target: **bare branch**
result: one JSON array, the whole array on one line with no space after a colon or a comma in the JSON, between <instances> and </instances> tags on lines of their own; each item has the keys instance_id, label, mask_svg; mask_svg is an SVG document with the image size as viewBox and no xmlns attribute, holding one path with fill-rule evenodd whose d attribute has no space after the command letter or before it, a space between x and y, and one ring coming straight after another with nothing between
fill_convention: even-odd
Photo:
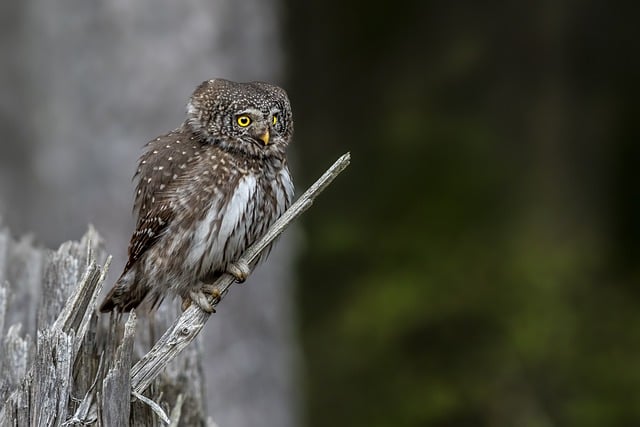
<instances>
[{"instance_id":1,"label":"bare branch","mask_svg":"<svg viewBox=\"0 0 640 427\"><path fill-rule=\"evenodd\" d=\"M132 367L131 374L131 385L134 395L141 394L159 374L200 332L210 315L192 304L172 325L145 356ZM346 153L339 158L267 231L265 235L247 249L238 261L251 265L259 256L284 230L290 223L296 219L313 204L314 199L350 164L350 153ZM210 298L209 303L214 307L222 300L235 280L232 275L225 273L213 284L218 289L220 297L216 299Z\"/></svg>"}]
</instances>

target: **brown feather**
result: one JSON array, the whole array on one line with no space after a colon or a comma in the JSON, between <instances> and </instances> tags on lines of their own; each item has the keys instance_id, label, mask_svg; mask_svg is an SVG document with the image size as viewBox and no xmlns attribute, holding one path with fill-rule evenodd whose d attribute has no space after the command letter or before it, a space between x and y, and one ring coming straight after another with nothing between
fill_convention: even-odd
<instances>
[{"instance_id":1,"label":"brown feather","mask_svg":"<svg viewBox=\"0 0 640 427\"><path fill-rule=\"evenodd\" d=\"M291 202L293 189L286 162L285 149L291 139L293 126L288 98L282 89L263 83L238 84L220 79L204 83L196 89L189 104L187 120L179 128L146 144L135 175L137 182L134 209L136 228L129 243L128 258L123 273L105 299L100 308L104 312L113 310L128 311L142 303L148 303L152 308L160 303L169 289L185 298L198 289L202 283L218 276L285 211ZM241 112L252 115L256 128L238 126L235 118ZM268 145L254 136L268 127L271 137ZM271 119L276 113L279 120Z\"/></svg>"}]
</instances>

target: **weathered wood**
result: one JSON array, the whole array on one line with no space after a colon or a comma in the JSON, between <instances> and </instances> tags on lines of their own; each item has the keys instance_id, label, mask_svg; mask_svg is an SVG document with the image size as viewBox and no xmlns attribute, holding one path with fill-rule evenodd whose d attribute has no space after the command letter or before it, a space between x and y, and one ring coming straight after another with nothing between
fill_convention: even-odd
<instances>
[{"instance_id":1,"label":"weathered wood","mask_svg":"<svg viewBox=\"0 0 640 427\"><path fill-rule=\"evenodd\" d=\"M105 426L124 426L129 425L130 401L130 397L128 393L123 393L124 390L130 390L131 386L129 370L131 365L136 322L136 316L134 311L129 316L125 328L123 341L116 351L116 356L113 366L106 375L102 386L102 398L101 413L102 421Z\"/></svg>"},{"instance_id":2,"label":"weathered wood","mask_svg":"<svg viewBox=\"0 0 640 427\"><path fill-rule=\"evenodd\" d=\"M37 338L34 349L29 339L21 340L16 331L20 330L20 323L12 326L4 339L7 344L11 343L19 351L11 351L6 344L2 359L3 365L29 367L28 371L20 381L19 385L3 403L0 413L0 420L7 425L13 420L13 425L61 426L67 419L72 388L74 363L87 330L94 307L87 300L96 299L104 279L104 269L100 269L87 253L91 240L99 241L96 231L91 228L81 243L64 243L56 253L49 252L39 288L42 292L37 315L38 321ZM10 307L11 290L24 290L15 286L11 289L8 284L2 294L5 307ZM4 230L5 238L0 240L7 246L5 253L12 252L8 231ZM15 277L10 268L5 268L4 274L9 284ZM3 380L3 389L8 381L15 382L16 377ZM38 250L33 248L23 252L33 254ZM22 263L24 270L28 270L30 264Z\"/></svg>"},{"instance_id":3,"label":"weathered wood","mask_svg":"<svg viewBox=\"0 0 640 427\"><path fill-rule=\"evenodd\" d=\"M6 229L0 228L0 362L0 426L124 425L159 425L170 422L165 415L164 423L144 405L131 405L130 369L134 360L141 357L134 354L134 338L149 342L157 332L150 328L140 331L136 338L135 316L131 316L121 334L118 319L96 315L97 299L103 285L109 262L104 253L99 235L91 227L80 242L66 242L55 252L35 247L30 239L13 240ZM188 394L191 389L202 389L197 349L195 345L193 351L177 362L183 374L192 371L189 387L175 380L177 376L170 373L154 382L153 404L165 412L177 404L182 408L176 425L196 425L205 423L201 392ZM158 313L158 323L166 325L175 313ZM98 265L96 259L105 261L103 267ZM185 407L184 401L193 402Z\"/></svg>"}]
</instances>

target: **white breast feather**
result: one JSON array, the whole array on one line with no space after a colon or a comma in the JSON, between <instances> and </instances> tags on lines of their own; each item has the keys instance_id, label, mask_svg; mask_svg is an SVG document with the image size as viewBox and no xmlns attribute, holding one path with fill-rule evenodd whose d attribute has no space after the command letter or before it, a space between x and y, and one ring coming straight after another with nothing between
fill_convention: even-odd
<instances>
[{"instance_id":1,"label":"white breast feather","mask_svg":"<svg viewBox=\"0 0 640 427\"><path fill-rule=\"evenodd\" d=\"M253 195L256 191L257 182L255 177L251 175L247 175L241 179L235 192L222 215L222 220L219 232L215 239L224 244L237 226L242 220L247 210L248 205Z\"/></svg>"},{"instance_id":2,"label":"white breast feather","mask_svg":"<svg viewBox=\"0 0 640 427\"><path fill-rule=\"evenodd\" d=\"M280 172L280 174L284 188L284 192L280 191L274 191L277 196L278 209L280 213L284 213L287 201L288 198L290 202L293 197L294 193L294 186L289 172L287 168L283 168ZM277 185L274 181L273 186Z\"/></svg>"},{"instance_id":3,"label":"white breast feather","mask_svg":"<svg viewBox=\"0 0 640 427\"><path fill-rule=\"evenodd\" d=\"M221 266L224 258L223 250L227 241L237 227L245 227L243 217L247 211L250 202L257 189L257 182L255 176L247 175L240 180L235 192L226 206L220 206L221 200L214 201L209 209L205 218L199 222L196 228L192 245L188 257L188 263L195 267L201 260L203 266ZM215 218L221 218L221 222L215 222ZM219 228L211 230L211 227Z\"/></svg>"}]
</instances>

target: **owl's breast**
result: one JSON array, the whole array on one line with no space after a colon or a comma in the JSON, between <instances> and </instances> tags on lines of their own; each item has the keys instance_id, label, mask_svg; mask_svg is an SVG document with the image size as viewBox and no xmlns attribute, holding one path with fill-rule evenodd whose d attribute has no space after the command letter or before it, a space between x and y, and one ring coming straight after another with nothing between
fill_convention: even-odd
<instances>
[{"instance_id":1,"label":"owl's breast","mask_svg":"<svg viewBox=\"0 0 640 427\"><path fill-rule=\"evenodd\" d=\"M286 168L273 179L262 174L248 173L239 178L235 184L227 187L228 191L215 193L202 219L197 222L187 260L187 264L193 267L199 278L225 269L228 264L236 261L249 246L261 237L290 204L293 193L293 188Z\"/></svg>"}]
</instances>

